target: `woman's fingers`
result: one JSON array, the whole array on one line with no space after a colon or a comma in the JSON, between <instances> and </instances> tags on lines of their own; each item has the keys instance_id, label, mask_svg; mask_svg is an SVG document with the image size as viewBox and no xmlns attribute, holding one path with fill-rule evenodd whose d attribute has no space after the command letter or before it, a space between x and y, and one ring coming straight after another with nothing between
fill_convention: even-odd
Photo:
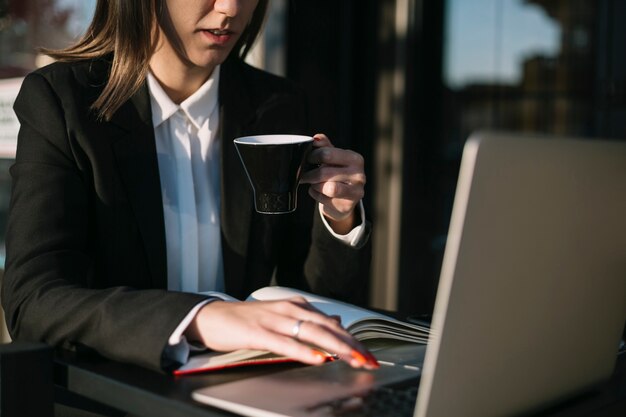
<instances>
[{"instance_id":1,"label":"woman's fingers","mask_svg":"<svg viewBox=\"0 0 626 417\"><path fill-rule=\"evenodd\" d=\"M339 321L335 317L326 315L307 302L302 303L289 299L264 304L261 306L274 314L268 315L263 323L264 327L271 330L276 331L284 335L293 337L301 341L317 345L335 353L346 353L345 348L333 343L331 339L327 338L324 334L330 334L334 340L338 340L354 349L365 350L360 343L353 338L341 325ZM319 336L322 337L322 344L318 344L315 339ZM294 328L300 323L297 330L297 335L294 335Z\"/></svg>"},{"instance_id":2,"label":"woman's fingers","mask_svg":"<svg viewBox=\"0 0 626 417\"><path fill-rule=\"evenodd\" d=\"M355 187L350 184L343 183L343 182L330 181L328 182L312 184L309 188L329 198L347 199L352 201L359 200L365 195L362 187Z\"/></svg>"},{"instance_id":3,"label":"woman's fingers","mask_svg":"<svg viewBox=\"0 0 626 417\"><path fill-rule=\"evenodd\" d=\"M296 359L301 362L313 365L318 365L326 362L326 354L316 348L298 341L292 338L276 334L270 331L266 331L258 340L263 342L263 349L269 350L277 354ZM337 353L338 357L356 368L364 367L368 369L374 369L379 367L378 363L371 353L367 352L361 352L355 349L344 350L344 353Z\"/></svg>"},{"instance_id":4,"label":"woman's fingers","mask_svg":"<svg viewBox=\"0 0 626 417\"><path fill-rule=\"evenodd\" d=\"M287 337L293 340L285 344L284 349L295 349L287 355L309 363L318 363L320 352L314 347L319 347L325 351L335 354L341 359L347 361L352 367L365 367L371 369L378 367L378 363L373 355L358 342L337 323L336 319L326 316L322 321L296 320L287 325L288 332ZM293 342L297 342L300 346L296 347ZM282 349L282 346L277 346L276 349ZM300 357L295 355L303 355Z\"/></svg>"},{"instance_id":5,"label":"woman's fingers","mask_svg":"<svg viewBox=\"0 0 626 417\"><path fill-rule=\"evenodd\" d=\"M313 136L314 141L313 145L316 147L333 146L330 140L326 135L322 133L318 133Z\"/></svg>"},{"instance_id":6,"label":"woman's fingers","mask_svg":"<svg viewBox=\"0 0 626 417\"><path fill-rule=\"evenodd\" d=\"M329 316L325 314L310 303L303 297L299 296L295 296L290 298L267 303L263 303L259 305L272 311L279 313L284 316L297 318L301 320L313 321L326 325L331 328L342 331L346 334L348 334L337 319L338 316Z\"/></svg>"},{"instance_id":7,"label":"woman's fingers","mask_svg":"<svg viewBox=\"0 0 626 417\"><path fill-rule=\"evenodd\" d=\"M317 365L325 362L326 358L324 353L312 347L299 342L290 337L282 335L267 330L258 335L256 340L257 345L253 347L254 349L267 350L283 356L289 357L308 364Z\"/></svg>"},{"instance_id":8,"label":"woman's fingers","mask_svg":"<svg viewBox=\"0 0 626 417\"><path fill-rule=\"evenodd\" d=\"M311 188L308 191L310 196L315 200L324 206L324 214L333 219L341 219L351 214L354 209L353 200L329 197Z\"/></svg>"},{"instance_id":9,"label":"woman's fingers","mask_svg":"<svg viewBox=\"0 0 626 417\"><path fill-rule=\"evenodd\" d=\"M308 171L301 176L300 182L303 183L315 184L327 182L338 182L353 186L359 186L362 188L366 183L366 179L365 175L361 169L350 167L321 166L319 167Z\"/></svg>"},{"instance_id":10,"label":"woman's fingers","mask_svg":"<svg viewBox=\"0 0 626 417\"><path fill-rule=\"evenodd\" d=\"M309 194L323 206L322 213L332 220L331 227L338 233L345 234L352 229L354 221L354 208L364 196L364 188L366 181L364 170L364 160L361 155L350 150L335 148L325 134L318 134L314 136L313 149L309 154L308 162L318 167L304 173L299 182L311 184Z\"/></svg>"},{"instance_id":11,"label":"woman's fingers","mask_svg":"<svg viewBox=\"0 0 626 417\"><path fill-rule=\"evenodd\" d=\"M236 303L216 302L210 303L202 308L190 327L192 331L187 336L193 335L211 349L222 351L241 349L255 349L268 350L309 364L319 364L323 359L318 349L335 354L349 362L352 366L372 368L377 367L377 363L373 356L341 326L336 318L325 315L302 299L285 300L266 302L242 302Z\"/></svg>"},{"instance_id":12,"label":"woman's fingers","mask_svg":"<svg viewBox=\"0 0 626 417\"><path fill-rule=\"evenodd\" d=\"M297 340L322 347L332 353L343 354L347 353L345 348L364 350L360 343L355 340L346 330L333 319L327 316L322 318L313 316L308 319L298 318L282 318L286 321L284 334Z\"/></svg>"},{"instance_id":13,"label":"woman's fingers","mask_svg":"<svg viewBox=\"0 0 626 417\"><path fill-rule=\"evenodd\" d=\"M330 146L318 148L311 151L308 158L308 162L312 164L324 164L334 166L347 166L364 167L364 158L359 154L351 150L337 148Z\"/></svg>"}]
</instances>

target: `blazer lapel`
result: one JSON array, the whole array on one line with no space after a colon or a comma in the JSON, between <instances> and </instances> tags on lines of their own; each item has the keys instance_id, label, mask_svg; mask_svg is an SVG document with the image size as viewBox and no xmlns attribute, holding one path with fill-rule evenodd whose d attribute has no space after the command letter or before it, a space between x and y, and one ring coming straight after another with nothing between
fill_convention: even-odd
<instances>
[{"instance_id":1,"label":"blazer lapel","mask_svg":"<svg viewBox=\"0 0 626 417\"><path fill-rule=\"evenodd\" d=\"M221 220L225 283L227 293L236 296L243 296L244 281L253 206L253 193L233 143L233 139L252 133L248 130L255 120L255 110L242 82L243 76L238 61L229 59L223 65L220 77L219 94L220 112L221 168ZM136 214L138 225L143 238L154 286L160 288L167 288L167 272L164 225L161 190L148 88L145 86L117 111L111 122L127 132L114 143L114 151L121 176L127 190L129 200Z\"/></svg>"},{"instance_id":2,"label":"blazer lapel","mask_svg":"<svg viewBox=\"0 0 626 417\"><path fill-rule=\"evenodd\" d=\"M136 219L143 239L152 279L152 285L156 288L167 288L167 271L165 241L165 234L162 197L149 95L146 84L126 103L116 112L111 121L125 131L126 135L121 137L113 144L113 148L120 175L127 191L128 198L135 213Z\"/></svg>"},{"instance_id":3,"label":"blazer lapel","mask_svg":"<svg viewBox=\"0 0 626 417\"><path fill-rule=\"evenodd\" d=\"M249 134L249 127L255 119L255 111L248 94L245 90L240 66L235 59L228 59L222 66L219 89L220 115L220 135L222 148L221 209L222 246L223 253L226 293L236 296L243 296L244 281L252 213L253 215L253 193L238 155L233 142L235 138Z\"/></svg>"}]
</instances>

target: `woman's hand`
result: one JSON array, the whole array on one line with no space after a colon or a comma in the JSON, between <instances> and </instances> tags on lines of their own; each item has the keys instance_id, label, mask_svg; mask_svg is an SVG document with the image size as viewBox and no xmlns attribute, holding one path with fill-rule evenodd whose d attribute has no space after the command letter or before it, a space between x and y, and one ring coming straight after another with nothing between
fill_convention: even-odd
<instances>
[{"instance_id":1,"label":"woman's hand","mask_svg":"<svg viewBox=\"0 0 626 417\"><path fill-rule=\"evenodd\" d=\"M286 300L274 301L236 302L213 301L202 307L185 333L188 340L201 342L207 347L216 351L231 351L239 349L251 349L266 350L310 364L322 364L326 357L315 347L337 355L354 367L377 368L378 364L375 358L341 326L337 318L330 317L320 312L312 306L302 297L295 297Z\"/></svg>"},{"instance_id":2,"label":"woman's hand","mask_svg":"<svg viewBox=\"0 0 626 417\"><path fill-rule=\"evenodd\" d=\"M364 186L366 182L366 177L364 171L364 160L362 156L354 151L335 148L325 134L315 134L313 145L315 149L309 155L308 162L319 166L303 174L300 183L310 183L309 193L314 199L323 205L323 212L333 230L339 234L347 234L357 225L359 219L355 212L355 208L364 195Z\"/></svg>"}]
</instances>

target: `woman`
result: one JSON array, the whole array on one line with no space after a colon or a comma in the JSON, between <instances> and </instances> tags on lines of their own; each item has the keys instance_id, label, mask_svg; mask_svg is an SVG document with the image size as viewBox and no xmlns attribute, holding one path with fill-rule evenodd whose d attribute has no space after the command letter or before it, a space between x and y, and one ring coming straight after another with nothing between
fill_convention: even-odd
<instances>
[{"instance_id":1,"label":"woman","mask_svg":"<svg viewBox=\"0 0 626 417\"><path fill-rule=\"evenodd\" d=\"M306 133L305 105L301 92L288 82L242 63L263 22L267 0L99 0L93 21L85 37L67 50L49 52L60 61L27 76L14 108L21 124L16 161L12 168L13 188L7 235L7 263L2 295L11 334L16 339L39 340L68 348L91 348L110 358L156 368L168 368L186 362L189 350L187 340L219 352L241 348L266 349L315 365L324 361L312 344L337 354L354 366L376 367L375 358L348 334L335 319L319 313L302 299L273 302L228 302L198 292L218 289L239 298L269 283L274 273L278 284L311 290L331 297L348 298L363 288L368 258L367 227L358 208L365 180L362 157L353 152L334 148L326 136L316 135L309 162L320 166L302 177L312 198L300 196L298 210L291 215L265 216L253 212L251 191L231 140L241 135L270 133Z\"/></svg>"}]
</instances>

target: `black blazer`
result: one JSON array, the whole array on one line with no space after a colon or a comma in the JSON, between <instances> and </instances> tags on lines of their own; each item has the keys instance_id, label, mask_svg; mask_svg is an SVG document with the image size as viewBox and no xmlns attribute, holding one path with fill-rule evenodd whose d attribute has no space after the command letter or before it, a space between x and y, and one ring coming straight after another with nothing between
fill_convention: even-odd
<instances>
[{"instance_id":1,"label":"black blazer","mask_svg":"<svg viewBox=\"0 0 626 417\"><path fill-rule=\"evenodd\" d=\"M27 75L14 107L21 124L16 160L11 170L13 185L6 241L7 258L2 297L10 333L14 339L39 340L68 348L89 347L108 357L156 368L171 366L161 356L170 334L195 304L204 299L201 295L167 291L165 235L161 192L149 96L146 85L117 111L110 122L99 120L90 107L101 92L111 66L109 59L70 63L56 63ZM303 94L288 81L263 72L231 58L222 67L219 90L222 148L222 195L221 220L226 292L240 299L255 289L269 284L274 271L278 283L356 302L362 301L369 264L369 244L354 249L334 239L322 225L314 201L306 194L306 187L300 187L299 206L294 214L275 216L258 215L253 208L252 192L231 139L248 134L306 133L306 106Z\"/></svg>"}]
</instances>

